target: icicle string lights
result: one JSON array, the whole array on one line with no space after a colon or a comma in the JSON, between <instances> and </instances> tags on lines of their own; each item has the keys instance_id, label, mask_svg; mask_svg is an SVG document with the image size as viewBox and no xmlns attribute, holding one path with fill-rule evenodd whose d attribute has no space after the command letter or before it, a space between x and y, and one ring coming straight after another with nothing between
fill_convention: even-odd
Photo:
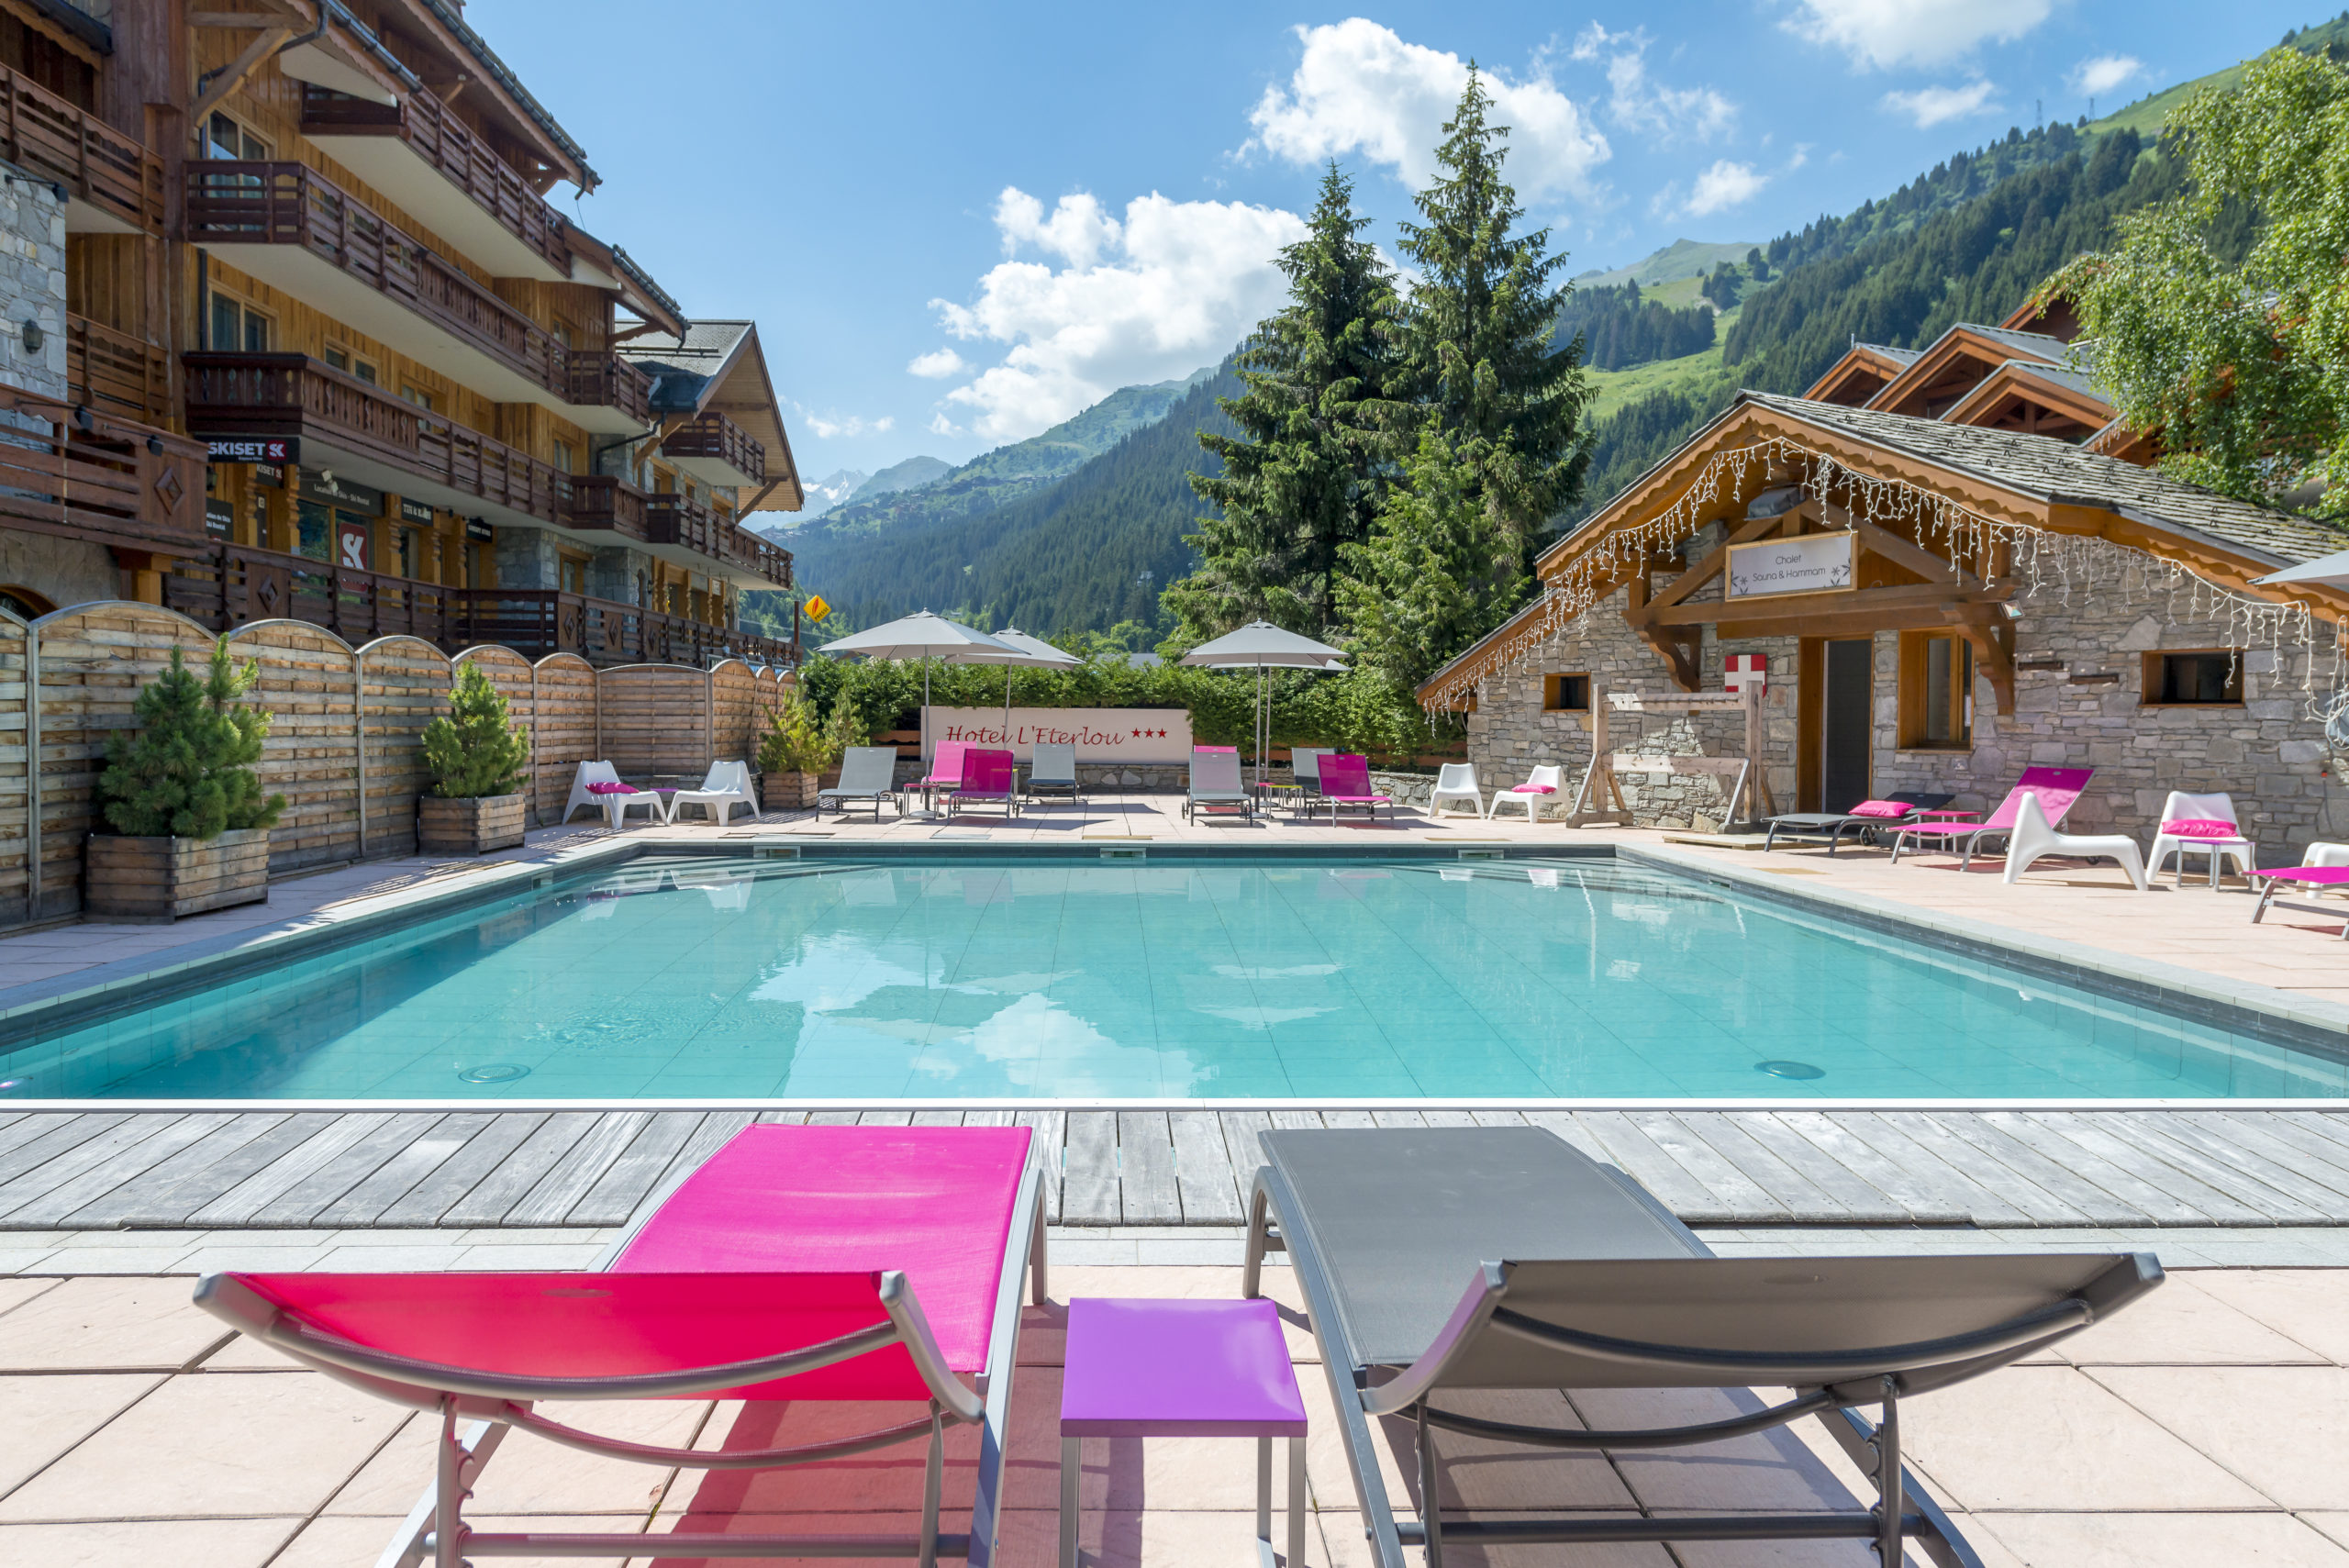
<instances>
[{"instance_id":1,"label":"icicle string lights","mask_svg":"<svg viewBox=\"0 0 2349 1568\"><path fill-rule=\"evenodd\" d=\"M1533 607L1535 613L1479 669L1448 675L1421 699L1430 709L1450 710L1472 690L1481 700L1487 682L1514 676L1555 651L1616 582L1619 563L1634 566L1695 535L1714 507L1744 494L1750 473L1786 467L1807 499L1842 506L1854 516L1896 532L1906 530L1959 567L1985 560L1998 546L2007 550L2006 580L2019 584L2021 605L2046 595L2068 608L2076 592L2094 596L2117 591L2123 604L2162 599L2168 620L2219 623L2228 645L2238 650L2266 647L2280 660L2288 647L2306 654L2300 686L2319 717L2343 700L2344 646L2349 631L2330 627L2333 668L2320 695L2316 655L2321 624L2304 601L2273 603L2232 592L2173 562L2099 537L2072 535L1986 517L1944 496L1853 470L1830 455L1779 436L1716 453L1672 505L1637 526L1616 531L1568 562Z\"/></svg>"}]
</instances>

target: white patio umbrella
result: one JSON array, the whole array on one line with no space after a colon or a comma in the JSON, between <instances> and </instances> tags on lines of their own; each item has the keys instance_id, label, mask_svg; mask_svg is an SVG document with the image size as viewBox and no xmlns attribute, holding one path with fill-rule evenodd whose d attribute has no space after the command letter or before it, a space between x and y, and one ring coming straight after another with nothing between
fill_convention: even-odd
<instances>
[{"instance_id":1,"label":"white patio umbrella","mask_svg":"<svg viewBox=\"0 0 2349 1568\"><path fill-rule=\"evenodd\" d=\"M1271 668L1297 668L1342 673L1345 651L1259 620L1195 648L1180 661L1185 665L1237 668L1255 667L1258 679L1258 706L1255 744L1257 783L1262 785L1269 735L1269 709L1266 671Z\"/></svg>"},{"instance_id":2,"label":"white patio umbrella","mask_svg":"<svg viewBox=\"0 0 2349 1568\"><path fill-rule=\"evenodd\" d=\"M1013 628L1008 628L990 634L994 639L1008 646L1022 656L1002 660L1006 669L1005 684L1004 727L1008 743L1011 673L1012 666L1055 668L1074 668L1083 662L1078 658L1040 639Z\"/></svg>"},{"instance_id":3,"label":"white patio umbrella","mask_svg":"<svg viewBox=\"0 0 2349 1568\"><path fill-rule=\"evenodd\" d=\"M2349 587L2349 550L2343 550L2254 580L2254 585L2285 585L2303 584L2314 586Z\"/></svg>"},{"instance_id":4,"label":"white patio umbrella","mask_svg":"<svg viewBox=\"0 0 2349 1568\"><path fill-rule=\"evenodd\" d=\"M859 655L875 660L922 660L924 675L921 748L925 760L930 753L927 736L930 659L950 663L1007 663L1021 662L1030 656L993 637L925 610L828 643L819 651L829 655Z\"/></svg>"}]
</instances>

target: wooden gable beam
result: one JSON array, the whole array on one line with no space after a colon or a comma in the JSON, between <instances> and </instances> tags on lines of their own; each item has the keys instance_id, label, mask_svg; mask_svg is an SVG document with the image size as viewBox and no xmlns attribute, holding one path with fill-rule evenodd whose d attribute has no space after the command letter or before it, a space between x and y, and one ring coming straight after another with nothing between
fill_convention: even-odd
<instances>
[{"instance_id":1,"label":"wooden gable beam","mask_svg":"<svg viewBox=\"0 0 2349 1568\"><path fill-rule=\"evenodd\" d=\"M1764 538L1787 513L1770 517L1745 520L1695 565L1675 578L1649 602L1658 607L1677 604L1724 570L1730 547Z\"/></svg>"},{"instance_id":2,"label":"wooden gable beam","mask_svg":"<svg viewBox=\"0 0 2349 1568\"><path fill-rule=\"evenodd\" d=\"M1699 666L1702 627L1659 624L1649 606L1649 584L1644 573L1634 574L1627 587L1626 618L1642 639L1667 663L1675 684L1684 691L1695 692L1702 688Z\"/></svg>"},{"instance_id":3,"label":"wooden gable beam","mask_svg":"<svg viewBox=\"0 0 2349 1568\"><path fill-rule=\"evenodd\" d=\"M254 70L296 35L291 26L271 26L259 33L238 56L201 94L188 110L190 124L200 128L211 111L240 87Z\"/></svg>"}]
</instances>

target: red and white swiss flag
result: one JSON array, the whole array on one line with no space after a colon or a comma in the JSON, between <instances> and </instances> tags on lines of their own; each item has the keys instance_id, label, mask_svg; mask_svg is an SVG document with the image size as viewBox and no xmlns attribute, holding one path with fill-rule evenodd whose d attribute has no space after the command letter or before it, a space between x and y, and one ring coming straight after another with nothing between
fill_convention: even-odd
<instances>
[{"instance_id":1,"label":"red and white swiss flag","mask_svg":"<svg viewBox=\"0 0 2349 1568\"><path fill-rule=\"evenodd\" d=\"M1756 654L1724 656L1724 689L1731 693L1741 693L1750 684L1758 691L1767 691L1767 656Z\"/></svg>"}]
</instances>

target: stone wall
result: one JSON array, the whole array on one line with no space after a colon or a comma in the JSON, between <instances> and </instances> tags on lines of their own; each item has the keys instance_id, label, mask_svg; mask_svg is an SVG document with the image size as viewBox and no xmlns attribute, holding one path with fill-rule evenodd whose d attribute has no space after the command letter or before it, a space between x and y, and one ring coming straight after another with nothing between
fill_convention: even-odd
<instances>
[{"instance_id":1,"label":"stone wall","mask_svg":"<svg viewBox=\"0 0 2349 1568\"><path fill-rule=\"evenodd\" d=\"M517 590L555 589L561 587L560 557L556 535L549 529L518 526L499 526L495 529L494 554L499 588Z\"/></svg>"},{"instance_id":2,"label":"stone wall","mask_svg":"<svg viewBox=\"0 0 2349 1568\"><path fill-rule=\"evenodd\" d=\"M1977 677L1970 751L1908 751L1898 747L1898 633L1876 636L1872 794L1927 788L1954 793L1959 809L1989 810L2028 765L2094 766L2098 773L2065 824L2080 831L2124 833L2149 843L2169 791L2231 794L2266 864L2294 863L2310 840L2349 839L2349 796L2333 769L2306 690L2307 654L2245 651L2242 706L2143 706L2143 651L2227 647L2223 624L2171 620L2169 595L2133 584L2133 596L2111 586L2076 593L2068 606L2052 591L2024 601L2017 630L2016 712L1998 717L1990 682ZM1544 712L1542 673L1588 673L1599 686L1665 695L1674 689L1665 662L1623 622L1620 592L1570 627L1538 662L1488 681L1467 724L1469 752L1486 792L1522 781L1533 764L1561 765L1569 799L1588 768L1591 747L1587 715ZM1765 654L1771 684L1765 700L1765 778L1780 810L1796 809L1797 639L1720 641L1707 628L1700 662L1706 690L1720 690L1726 653ZM1620 779L1639 826L1679 827L1717 819L1727 780L1628 775ZM1615 715L1613 749L1730 755L1742 744L1742 720L1730 714L1666 722ZM2317 652L2318 693L2328 684L2332 655Z\"/></svg>"},{"instance_id":3,"label":"stone wall","mask_svg":"<svg viewBox=\"0 0 2349 1568\"><path fill-rule=\"evenodd\" d=\"M116 565L109 549L96 542L7 529L0 531L0 584L23 584L59 606L117 598L122 595L124 574Z\"/></svg>"},{"instance_id":4,"label":"stone wall","mask_svg":"<svg viewBox=\"0 0 2349 1568\"><path fill-rule=\"evenodd\" d=\"M17 177L0 180L0 382L60 400L68 397L64 208L50 182ZM25 322L37 322L41 340L38 350L26 344Z\"/></svg>"}]
</instances>

